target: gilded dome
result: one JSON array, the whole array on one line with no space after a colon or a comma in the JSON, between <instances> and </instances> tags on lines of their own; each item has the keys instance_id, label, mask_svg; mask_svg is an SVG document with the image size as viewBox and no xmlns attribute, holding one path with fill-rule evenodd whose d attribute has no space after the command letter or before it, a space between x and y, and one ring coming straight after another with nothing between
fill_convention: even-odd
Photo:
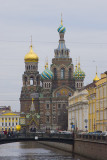
<instances>
[{"instance_id":1,"label":"gilded dome","mask_svg":"<svg viewBox=\"0 0 107 160\"><path fill-rule=\"evenodd\" d=\"M99 78L97 74L97 73L96 71L96 75L94 79L93 80L94 82L99 80Z\"/></svg>"},{"instance_id":2,"label":"gilded dome","mask_svg":"<svg viewBox=\"0 0 107 160\"><path fill-rule=\"evenodd\" d=\"M29 53L26 54L24 58L25 62L38 62L39 58L36 53L35 54L32 48L32 44L30 47L30 49Z\"/></svg>"},{"instance_id":3,"label":"gilded dome","mask_svg":"<svg viewBox=\"0 0 107 160\"><path fill-rule=\"evenodd\" d=\"M53 78L53 74L48 68L48 63L46 63L45 68L46 69L42 72L41 77L43 79L52 79Z\"/></svg>"}]
</instances>

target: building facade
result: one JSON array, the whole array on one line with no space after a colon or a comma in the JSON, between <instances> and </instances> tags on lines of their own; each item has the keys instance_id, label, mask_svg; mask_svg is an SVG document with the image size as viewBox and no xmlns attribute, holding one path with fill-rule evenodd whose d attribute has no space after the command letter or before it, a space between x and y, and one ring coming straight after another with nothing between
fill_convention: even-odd
<instances>
[{"instance_id":1,"label":"building facade","mask_svg":"<svg viewBox=\"0 0 107 160\"><path fill-rule=\"evenodd\" d=\"M67 129L68 118L67 117L67 111L66 107L68 104L68 97L72 95L76 89L81 89L82 86L83 88L83 83L85 75L85 73L81 72L82 76L82 78L81 79L81 75L79 79L77 70L75 70L75 76L74 73L74 67L72 62L72 58L70 56L70 50L66 47L65 43L64 36L66 30L62 23L62 18L61 20L61 24L58 29L60 40L59 38L59 43L57 49L54 50L54 58L52 59L52 63L49 70L48 65L48 61L45 66L45 70L40 74L39 75L38 66L39 57L33 52L32 47L32 45L29 53L25 55L25 71L23 75L23 84L20 97L21 113L23 113L24 111L25 117L29 114L32 101L32 97L34 99L33 101L35 109L35 113L36 113L41 116L40 117L39 121L35 126L36 129L44 129L42 130L51 129L59 129L63 130ZM81 70L79 66L78 68L80 72ZM29 128L30 130L30 125Z\"/></svg>"},{"instance_id":2,"label":"building facade","mask_svg":"<svg viewBox=\"0 0 107 160\"><path fill-rule=\"evenodd\" d=\"M16 112L4 112L6 113L1 113L0 116L0 131L16 131L16 125L20 125L19 124L20 113Z\"/></svg>"},{"instance_id":3,"label":"building facade","mask_svg":"<svg viewBox=\"0 0 107 160\"><path fill-rule=\"evenodd\" d=\"M68 108L67 106L68 112L68 130L71 131L75 130L78 131L87 131L88 129L88 99L87 101L88 92L85 88L84 90L77 92L79 91L75 91L74 95L70 97L69 96L68 104Z\"/></svg>"}]
</instances>

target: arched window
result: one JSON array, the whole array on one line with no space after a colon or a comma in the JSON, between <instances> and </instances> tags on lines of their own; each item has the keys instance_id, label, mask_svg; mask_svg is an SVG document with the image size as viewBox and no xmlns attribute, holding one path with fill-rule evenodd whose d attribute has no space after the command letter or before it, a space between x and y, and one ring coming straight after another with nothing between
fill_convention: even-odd
<instances>
[{"instance_id":1,"label":"arched window","mask_svg":"<svg viewBox=\"0 0 107 160\"><path fill-rule=\"evenodd\" d=\"M39 77L36 78L37 84L38 86L39 84Z\"/></svg>"},{"instance_id":2,"label":"arched window","mask_svg":"<svg viewBox=\"0 0 107 160\"><path fill-rule=\"evenodd\" d=\"M34 85L34 78L32 77L30 77L30 85Z\"/></svg>"},{"instance_id":3,"label":"arched window","mask_svg":"<svg viewBox=\"0 0 107 160\"><path fill-rule=\"evenodd\" d=\"M47 84L47 89L48 87L48 82Z\"/></svg>"},{"instance_id":4,"label":"arched window","mask_svg":"<svg viewBox=\"0 0 107 160\"><path fill-rule=\"evenodd\" d=\"M57 70L58 69L54 68L54 79L57 79Z\"/></svg>"},{"instance_id":5,"label":"arched window","mask_svg":"<svg viewBox=\"0 0 107 160\"><path fill-rule=\"evenodd\" d=\"M69 68L68 75L69 79L71 79L71 68Z\"/></svg>"},{"instance_id":6,"label":"arched window","mask_svg":"<svg viewBox=\"0 0 107 160\"><path fill-rule=\"evenodd\" d=\"M65 77L65 69L63 68L61 68L61 79L64 79Z\"/></svg>"},{"instance_id":7,"label":"arched window","mask_svg":"<svg viewBox=\"0 0 107 160\"><path fill-rule=\"evenodd\" d=\"M81 82L81 86L82 88L82 84Z\"/></svg>"},{"instance_id":8,"label":"arched window","mask_svg":"<svg viewBox=\"0 0 107 160\"><path fill-rule=\"evenodd\" d=\"M24 78L25 82L25 85L27 85L27 77Z\"/></svg>"},{"instance_id":9,"label":"arched window","mask_svg":"<svg viewBox=\"0 0 107 160\"><path fill-rule=\"evenodd\" d=\"M45 89L46 87L46 82L45 84Z\"/></svg>"}]
</instances>

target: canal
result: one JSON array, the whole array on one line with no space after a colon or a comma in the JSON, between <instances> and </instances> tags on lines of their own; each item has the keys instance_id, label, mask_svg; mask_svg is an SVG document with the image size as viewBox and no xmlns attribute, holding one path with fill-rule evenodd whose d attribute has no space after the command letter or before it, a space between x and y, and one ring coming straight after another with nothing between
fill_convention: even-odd
<instances>
[{"instance_id":1,"label":"canal","mask_svg":"<svg viewBox=\"0 0 107 160\"><path fill-rule=\"evenodd\" d=\"M38 144L37 142L33 141L30 141L26 142L19 142L3 144L0 145L0 160L90 160L76 155L74 156L71 155L73 154L66 152L62 151L57 149L51 148L44 145Z\"/></svg>"}]
</instances>

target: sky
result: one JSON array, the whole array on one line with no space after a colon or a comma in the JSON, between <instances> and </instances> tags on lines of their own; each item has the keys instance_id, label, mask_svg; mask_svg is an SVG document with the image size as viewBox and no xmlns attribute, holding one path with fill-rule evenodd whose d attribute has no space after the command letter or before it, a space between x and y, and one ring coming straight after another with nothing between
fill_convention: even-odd
<instances>
[{"instance_id":1,"label":"sky","mask_svg":"<svg viewBox=\"0 0 107 160\"><path fill-rule=\"evenodd\" d=\"M51 63L53 57L54 59L54 49L58 48L59 35L56 29L60 26L61 20L61 12L63 19L63 25L66 29L65 37L66 47L70 49L70 56L72 59L75 67L76 61L80 56L81 69L85 72L86 76L84 83L86 85L92 82L95 76L97 65L97 70L99 78L101 73L105 72L107 69L107 6L107 0L67 0L65 1L59 0L11 0L0 0L0 106L11 106L13 111L20 111L20 104L19 100L21 91L22 83L22 75L25 70L24 56L28 53L30 49L31 39L32 34L32 40L33 48L34 52L38 55L39 59L39 65L38 63L40 73L44 70L45 60L47 56L48 58L49 66Z\"/></svg>"}]
</instances>

